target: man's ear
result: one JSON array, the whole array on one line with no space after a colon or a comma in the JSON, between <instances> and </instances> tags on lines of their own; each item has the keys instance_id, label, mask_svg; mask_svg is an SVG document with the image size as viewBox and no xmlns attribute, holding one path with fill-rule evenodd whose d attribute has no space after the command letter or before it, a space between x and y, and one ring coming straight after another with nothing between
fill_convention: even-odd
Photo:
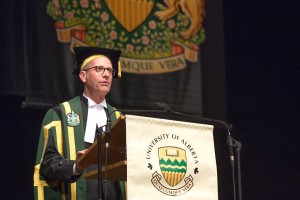
<instances>
[{"instance_id":1,"label":"man's ear","mask_svg":"<svg viewBox=\"0 0 300 200\"><path fill-rule=\"evenodd\" d=\"M80 80L84 83L86 82L86 71L80 71L79 76Z\"/></svg>"}]
</instances>

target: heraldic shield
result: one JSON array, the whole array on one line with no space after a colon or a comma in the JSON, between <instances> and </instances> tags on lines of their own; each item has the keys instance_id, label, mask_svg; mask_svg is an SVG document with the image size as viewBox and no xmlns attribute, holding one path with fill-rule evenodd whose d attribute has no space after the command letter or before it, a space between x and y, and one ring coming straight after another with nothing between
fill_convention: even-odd
<instances>
[{"instance_id":1,"label":"heraldic shield","mask_svg":"<svg viewBox=\"0 0 300 200\"><path fill-rule=\"evenodd\" d=\"M186 151L180 148L167 146L169 147L161 147L158 149L159 159L159 163L162 174L165 180L170 186L174 186L178 184L184 177L186 173L187 166Z\"/></svg>"},{"instance_id":2,"label":"heraldic shield","mask_svg":"<svg viewBox=\"0 0 300 200\"><path fill-rule=\"evenodd\" d=\"M105 0L106 3L112 13L119 23L129 32L131 32L144 22L151 13L152 10L154 6L154 2L147 0L116 0Z\"/></svg>"}]
</instances>

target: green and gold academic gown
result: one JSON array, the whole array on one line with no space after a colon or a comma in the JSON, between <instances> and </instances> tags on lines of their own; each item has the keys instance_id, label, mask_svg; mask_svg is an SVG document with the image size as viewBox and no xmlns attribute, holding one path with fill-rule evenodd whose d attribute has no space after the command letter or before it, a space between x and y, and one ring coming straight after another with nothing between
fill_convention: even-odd
<instances>
[{"instance_id":1,"label":"green and gold academic gown","mask_svg":"<svg viewBox=\"0 0 300 200\"><path fill-rule=\"evenodd\" d=\"M86 148L90 145L84 142L84 135L87 118L88 108L88 102L86 98L81 95L74 98L69 101L63 103L58 106L48 110L42 123L40 134L34 172L34 200L86 200L97 199L97 180L87 180L81 177L82 173L74 176L73 173L73 168L76 157L78 151ZM112 181L106 181L106 200L125 200L124 182ZM115 109L111 105L107 104L108 112L113 114L111 117L112 123L120 116L119 112L111 112ZM104 200L104 191L102 197Z\"/></svg>"}]
</instances>

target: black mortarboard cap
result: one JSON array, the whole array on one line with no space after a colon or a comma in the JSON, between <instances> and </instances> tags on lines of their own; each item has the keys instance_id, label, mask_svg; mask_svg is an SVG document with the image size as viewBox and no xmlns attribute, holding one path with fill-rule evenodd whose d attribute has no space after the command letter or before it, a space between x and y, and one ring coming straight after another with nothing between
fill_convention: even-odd
<instances>
[{"instance_id":1,"label":"black mortarboard cap","mask_svg":"<svg viewBox=\"0 0 300 200\"><path fill-rule=\"evenodd\" d=\"M103 55L109 58L115 71L116 71L113 77L114 78L119 78L121 75L121 70L119 64L119 59L121 55L122 51L113 49L102 48L96 47L74 47L74 51L76 59L76 63L74 67L73 74L79 75L81 68L81 66L85 59L91 56L98 55Z\"/></svg>"}]
</instances>

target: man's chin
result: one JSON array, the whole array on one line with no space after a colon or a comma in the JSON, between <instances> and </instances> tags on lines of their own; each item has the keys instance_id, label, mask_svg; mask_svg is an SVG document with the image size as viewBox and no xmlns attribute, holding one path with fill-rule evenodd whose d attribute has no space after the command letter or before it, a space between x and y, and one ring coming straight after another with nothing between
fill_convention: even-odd
<instances>
[{"instance_id":1,"label":"man's chin","mask_svg":"<svg viewBox=\"0 0 300 200\"><path fill-rule=\"evenodd\" d=\"M105 88L102 87L101 90L100 90L103 95L107 95L109 93L110 89L109 87Z\"/></svg>"}]
</instances>

